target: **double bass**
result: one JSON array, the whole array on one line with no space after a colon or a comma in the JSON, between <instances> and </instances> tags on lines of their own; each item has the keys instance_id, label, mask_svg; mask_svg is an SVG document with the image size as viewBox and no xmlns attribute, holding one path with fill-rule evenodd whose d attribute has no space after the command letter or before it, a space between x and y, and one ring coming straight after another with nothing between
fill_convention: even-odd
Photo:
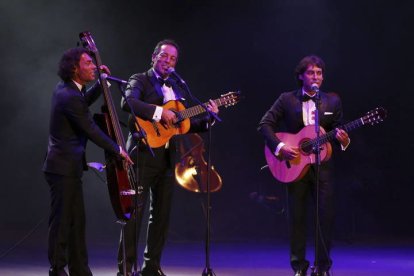
<instances>
[{"instance_id":1,"label":"double bass","mask_svg":"<svg viewBox=\"0 0 414 276\"><path fill-rule=\"evenodd\" d=\"M122 221L126 221L130 219L135 209L136 201L136 194L140 192L135 186L136 182L134 167L125 161L109 152L105 151L106 171L107 184L113 209L117 218ZM94 119L101 128L120 146L125 150L125 140L122 133L118 117L106 79L99 73L99 80L102 87L104 99L104 104L102 108L102 114L95 114ZM88 49L95 59L98 72L102 64L100 56L90 32L81 32L79 36L83 46Z\"/></svg>"},{"instance_id":2,"label":"double bass","mask_svg":"<svg viewBox=\"0 0 414 276\"><path fill-rule=\"evenodd\" d=\"M208 166L203 156L205 150L204 146L204 142L201 136L195 133L191 133L182 136L181 144L179 142L178 150L181 156L180 160L175 164L175 177L179 185L189 191L199 193L207 193L208 170ZM222 185L222 179L212 165L210 167L210 192L215 192L221 189Z\"/></svg>"}]
</instances>

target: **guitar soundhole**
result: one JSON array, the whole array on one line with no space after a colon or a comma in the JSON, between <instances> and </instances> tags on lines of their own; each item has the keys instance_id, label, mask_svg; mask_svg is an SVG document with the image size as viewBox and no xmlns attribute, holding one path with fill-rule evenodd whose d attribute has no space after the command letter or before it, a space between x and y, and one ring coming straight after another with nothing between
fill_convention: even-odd
<instances>
[{"instance_id":1,"label":"guitar soundhole","mask_svg":"<svg viewBox=\"0 0 414 276\"><path fill-rule=\"evenodd\" d=\"M180 124L184 119L181 113L180 114L177 110L173 109L169 109L174 112L176 116L176 120L174 124L175 127L178 128L179 128Z\"/></svg>"},{"instance_id":2,"label":"guitar soundhole","mask_svg":"<svg viewBox=\"0 0 414 276\"><path fill-rule=\"evenodd\" d=\"M308 155L312 153L313 149L313 147L312 143L307 142L310 140L305 140L307 141L302 141L302 143L300 145L300 150L304 155Z\"/></svg>"}]
</instances>

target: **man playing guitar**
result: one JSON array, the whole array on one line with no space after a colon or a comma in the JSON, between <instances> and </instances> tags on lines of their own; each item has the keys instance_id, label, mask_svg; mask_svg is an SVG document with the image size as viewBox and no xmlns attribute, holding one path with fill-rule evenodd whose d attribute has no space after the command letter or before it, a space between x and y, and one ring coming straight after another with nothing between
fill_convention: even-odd
<instances>
[{"instance_id":1,"label":"man playing guitar","mask_svg":"<svg viewBox=\"0 0 414 276\"><path fill-rule=\"evenodd\" d=\"M289 141L283 141L274 133L282 131L289 133L297 133L306 126L315 125L316 106L314 98L320 96L319 116L320 126L327 131L336 130L335 137L338 144L344 149L349 145L350 141L346 132L339 128L343 116L341 101L338 95L334 93L326 93L318 90L324 80L325 65L322 59L316 56L307 56L302 59L296 67L295 74L300 88L294 91L282 93L260 121L258 130L263 135L269 151L279 159L284 161L288 169L304 150ZM305 174L295 178L293 182L288 185L289 205L291 217L290 238L290 262L296 276L306 275L309 264L305 257L306 247L306 221L307 197L316 191L315 181L316 165L312 164ZM323 162L320 167L319 188L319 210L321 226L321 233L323 233L323 241L319 243L320 251L318 262L320 267L321 275L328 275L332 262L330 258L330 246L333 217L333 186L330 175L330 162Z\"/></svg>"}]
</instances>

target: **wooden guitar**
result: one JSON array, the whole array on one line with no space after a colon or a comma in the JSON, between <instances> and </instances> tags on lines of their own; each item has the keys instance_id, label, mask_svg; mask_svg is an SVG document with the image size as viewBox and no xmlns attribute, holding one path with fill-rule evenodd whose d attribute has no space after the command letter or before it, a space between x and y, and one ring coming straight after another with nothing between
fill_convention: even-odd
<instances>
[{"instance_id":1,"label":"wooden guitar","mask_svg":"<svg viewBox=\"0 0 414 276\"><path fill-rule=\"evenodd\" d=\"M302 130L295 134L287 133L275 133L276 136L283 142L288 145L292 145L298 147L300 152L299 156L292 160L284 160L274 155L266 145L265 147L265 155L267 163L272 174L279 182L288 183L293 182L301 179L307 172L310 165L315 163L315 156L314 149L318 141L316 137L315 129L314 125L310 125L303 128ZM364 125L373 125L383 121L386 117L387 113L385 109L381 107L379 107L371 111L367 112L365 116L339 127L340 128L348 132ZM319 144L321 149L320 154L320 159L322 162L330 159L332 152L332 148L329 142L335 138L336 131L334 130L327 133L321 126L321 132L319 138Z\"/></svg>"},{"instance_id":2,"label":"wooden guitar","mask_svg":"<svg viewBox=\"0 0 414 276\"><path fill-rule=\"evenodd\" d=\"M136 119L141 127L145 130L149 146L153 148L164 146L173 135L184 134L188 132L190 128L190 118L192 117L207 112L201 105L194 106L190 108L186 109L182 103L178 101L169 101L161 107L171 110L176 114L177 120L174 124L174 127L167 127L158 122L145 120L138 117ZM214 101L218 107L223 106L228 107L234 105L240 101L240 92L229 92L214 100ZM138 124L135 125L138 129ZM208 103L204 103L206 106Z\"/></svg>"}]
</instances>

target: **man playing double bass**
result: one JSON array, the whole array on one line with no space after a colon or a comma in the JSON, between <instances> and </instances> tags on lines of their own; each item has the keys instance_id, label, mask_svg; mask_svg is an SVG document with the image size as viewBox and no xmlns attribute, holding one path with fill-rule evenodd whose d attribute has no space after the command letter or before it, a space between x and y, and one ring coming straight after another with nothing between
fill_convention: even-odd
<instances>
[{"instance_id":1,"label":"man playing double bass","mask_svg":"<svg viewBox=\"0 0 414 276\"><path fill-rule=\"evenodd\" d=\"M85 237L85 216L82 186L82 178L83 171L86 167L85 154L86 145L88 138L102 148L125 159L127 163L132 163L127 153L104 133L100 129L94 122L88 107L98 98L102 90L100 85L97 81L87 92L85 85L95 79L95 72L97 68L87 50L83 48L71 48L64 53L59 63L58 74L62 80L56 87L53 93L52 99L50 121L50 130L47 153L43 167L43 171L50 188L51 210L49 219L48 254L50 265L49 275L58 276L68 275L64 269L67 264L70 275L87 276L92 275L89 267ZM103 64L100 69L109 74L109 69Z\"/></svg>"},{"instance_id":2,"label":"man playing double bass","mask_svg":"<svg viewBox=\"0 0 414 276\"><path fill-rule=\"evenodd\" d=\"M127 274L123 270L123 264L122 243L120 243L118 259L119 269L118 275L130 275L132 266L136 260L136 246L144 209L149 193L150 195L150 216L148 226L146 247L144 254L144 262L141 274L145 276L159 276L164 275L160 265L162 252L167 236L174 180L174 159L176 151L176 143L180 136L174 136L164 145L152 148L155 155L154 157L142 142L137 147L138 154L131 151L136 148L137 142L134 138L136 130L133 116L131 116L130 132L127 145L130 154L134 159L138 155L137 166L138 164L139 185L143 187L142 201L136 217L129 220L125 226L126 264ZM125 92L126 99L132 107L133 113L128 107L124 99L122 103L124 109L144 120L160 123L160 128L174 128L173 124L177 120L176 114L167 108L161 107L169 101L180 101L188 108L188 101L191 97L178 81L170 76L171 68L174 69L178 61L179 51L178 45L173 40L162 40L156 46L152 55L152 67L147 72L131 75ZM199 132L208 130L208 116L191 119L190 132ZM218 113L218 106L211 100L207 107L213 113Z\"/></svg>"}]
</instances>

